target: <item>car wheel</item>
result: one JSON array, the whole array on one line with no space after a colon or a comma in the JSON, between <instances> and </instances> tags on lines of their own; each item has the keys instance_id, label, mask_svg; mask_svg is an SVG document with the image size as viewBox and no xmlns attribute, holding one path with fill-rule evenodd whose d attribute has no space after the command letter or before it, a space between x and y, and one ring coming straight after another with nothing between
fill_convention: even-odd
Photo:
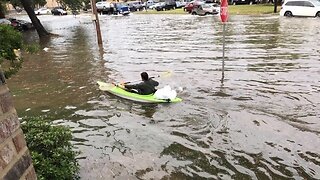
<instances>
[{"instance_id":1,"label":"car wheel","mask_svg":"<svg viewBox=\"0 0 320 180\"><path fill-rule=\"evenodd\" d=\"M291 11L286 11L284 14L284 16L288 17L292 17L293 15Z\"/></svg>"},{"instance_id":2,"label":"car wheel","mask_svg":"<svg viewBox=\"0 0 320 180\"><path fill-rule=\"evenodd\" d=\"M317 11L316 17L320 18L320 10L318 13Z\"/></svg>"},{"instance_id":3,"label":"car wheel","mask_svg":"<svg viewBox=\"0 0 320 180\"><path fill-rule=\"evenodd\" d=\"M193 15L194 15L198 14L195 12L190 13Z\"/></svg>"}]
</instances>

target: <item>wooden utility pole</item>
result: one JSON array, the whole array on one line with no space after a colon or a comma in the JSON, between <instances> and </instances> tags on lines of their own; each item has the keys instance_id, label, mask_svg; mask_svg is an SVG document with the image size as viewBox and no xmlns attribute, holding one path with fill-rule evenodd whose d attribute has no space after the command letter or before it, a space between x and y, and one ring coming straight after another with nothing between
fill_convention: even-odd
<instances>
[{"instance_id":1,"label":"wooden utility pole","mask_svg":"<svg viewBox=\"0 0 320 180\"><path fill-rule=\"evenodd\" d=\"M99 20L97 12L96 4L96 0L91 0L92 14L93 12L92 19L95 22L97 34L98 45L101 46L102 44L102 39L100 27Z\"/></svg>"}]
</instances>

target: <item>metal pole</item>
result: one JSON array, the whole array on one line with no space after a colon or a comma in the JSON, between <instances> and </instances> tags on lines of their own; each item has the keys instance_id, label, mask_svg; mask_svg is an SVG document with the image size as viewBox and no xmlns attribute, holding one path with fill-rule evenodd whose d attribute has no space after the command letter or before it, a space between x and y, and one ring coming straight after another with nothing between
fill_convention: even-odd
<instances>
[{"instance_id":1,"label":"metal pole","mask_svg":"<svg viewBox=\"0 0 320 180\"><path fill-rule=\"evenodd\" d=\"M95 22L97 34L98 45L100 45L101 47L102 43L102 39L100 27L98 16L97 11L96 4L96 0L91 0L92 13L94 14L95 18L94 20Z\"/></svg>"},{"instance_id":2,"label":"metal pole","mask_svg":"<svg viewBox=\"0 0 320 180\"><path fill-rule=\"evenodd\" d=\"M225 23L223 23L223 52L222 67L222 74L221 83L223 83L224 79L224 68L225 62L224 64L225 56Z\"/></svg>"}]
</instances>

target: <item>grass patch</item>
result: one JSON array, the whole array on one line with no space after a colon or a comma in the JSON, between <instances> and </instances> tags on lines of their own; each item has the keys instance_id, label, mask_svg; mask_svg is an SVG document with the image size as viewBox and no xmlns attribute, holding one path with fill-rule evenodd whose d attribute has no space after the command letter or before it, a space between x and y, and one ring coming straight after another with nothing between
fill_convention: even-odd
<instances>
[{"instance_id":1,"label":"grass patch","mask_svg":"<svg viewBox=\"0 0 320 180\"><path fill-rule=\"evenodd\" d=\"M230 5L229 8L229 14L232 15L253 15L268 14L272 14L274 10L274 7L275 6L267 4L269 5L263 4L265 5ZM280 6L279 5L277 9L280 10Z\"/></svg>"},{"instance_id":2,"label":"grass patch","mask_svg":"<svg viewBox=\"0 0 320 180\"><path fill-rule=\"evenodd\" d=\"M261 5L229 5L229 15L254 15L269 14L273 14L274 6L270 4L265 4ZM182 9L184 8L180 8L178 9L165 11L161 11L151 10L145 11L135 12L135 14L189 14ZM281 7L279 6L277 7L278 11L279 11Z\"/></svg>"}]
</instances>

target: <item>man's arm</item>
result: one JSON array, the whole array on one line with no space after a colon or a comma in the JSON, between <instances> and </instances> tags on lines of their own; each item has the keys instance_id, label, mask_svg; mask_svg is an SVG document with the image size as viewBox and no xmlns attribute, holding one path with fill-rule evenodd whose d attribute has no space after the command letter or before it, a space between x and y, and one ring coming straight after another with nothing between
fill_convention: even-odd
<instances>
[{"instance_id":1,"label":"man's arm","mask_svg":"<svg viewBox=\"0 0 320 180\"><path fill-rule=\"evenodd\" d=\"M141 87L142 83L140 83L138 84L128 85L124 85L125 88L130 89L139 89Z\"/></svg>"}]
</instances>

